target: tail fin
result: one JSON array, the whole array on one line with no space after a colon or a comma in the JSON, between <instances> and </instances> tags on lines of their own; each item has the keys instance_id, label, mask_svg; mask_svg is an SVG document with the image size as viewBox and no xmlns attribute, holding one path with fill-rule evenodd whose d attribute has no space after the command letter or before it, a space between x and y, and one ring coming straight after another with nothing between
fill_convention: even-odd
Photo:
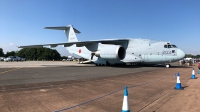
<instances>
[{"instance_id":1,"label":"tail fin","mask_svg":"<svg viewBox=\"0 0 200 112\"><path fill-rule=\"evenodd\" d=\"M79 33L77 34L81 33L81 32L74 28L73 27L72 25L67 25L69 26L54 27L45 27L45 29L49 29L58 30L64 30L65 33L68 39L68 42L74 42L78 41L78 40L75 33Z\"/></svg>"}]
</instances>

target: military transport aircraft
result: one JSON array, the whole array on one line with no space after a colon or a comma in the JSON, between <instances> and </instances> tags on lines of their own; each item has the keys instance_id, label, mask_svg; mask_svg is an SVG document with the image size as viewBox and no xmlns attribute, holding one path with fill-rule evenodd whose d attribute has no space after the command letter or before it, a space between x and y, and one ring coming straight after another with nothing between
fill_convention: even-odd
<instances>
[{"instance_id":1,"label":"military transport aircraft","mask_svg":"<svg viewBox=\"0 0 200 112\"><path fill-rule=\"evenodd\" d=\"M44 44L42 45L37 45L19 46L19 48L41 48L47 46L51 48L57 47L58 45L62 45L71 53L92 61L93 62L97 65L107 65L124 64L128 63L135 64L165 64L167 68L168 67L170 66L170 62L173 62L181 59L184 58L185 54L181 49L177 48L177 46L168 42L160 41L156 41L148 39L133 39L129 38L125 39L106 39L100 40L82 41L78 41L77 36L76 38L76 33L81 33L71 25L67 25L69 26L53 27L45 27L45 29L61 30L65 30L64 31L68 39L68 42L64 43Z\"/></svg>"}]
</instances>

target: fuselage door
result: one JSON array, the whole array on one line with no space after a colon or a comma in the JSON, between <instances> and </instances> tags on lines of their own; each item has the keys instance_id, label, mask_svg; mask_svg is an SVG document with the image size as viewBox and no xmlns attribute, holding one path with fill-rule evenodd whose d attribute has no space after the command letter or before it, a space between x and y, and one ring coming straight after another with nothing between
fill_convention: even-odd
<instances>
[{"instance_id":1,"label":"fuselage door","mask_svg":"<svg viewBox=\"0 0 200 112\"><path fill-rule=\"evenodd\" d=\"M172 49L172 52L171 52L173 56L177 56L177 53L175 49Z\"/></svg>"},{"instance_id":2,"label":"fuselage door","mask_svg":"<svg viewBox=\"0 0 200 112\"><path fill-rule=\"evenodd\" d=\"M143 55L142 56L144 62L148 61L148 54L145 54Z\"/></svg>"}]
</instances>

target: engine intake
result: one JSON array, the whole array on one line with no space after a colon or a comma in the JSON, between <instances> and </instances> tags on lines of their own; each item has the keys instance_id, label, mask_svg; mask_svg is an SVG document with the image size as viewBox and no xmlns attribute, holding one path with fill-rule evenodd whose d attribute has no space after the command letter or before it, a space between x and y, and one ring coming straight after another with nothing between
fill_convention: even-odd
<instances>
[{"instance_id":1,"label":"engine intake","mask_svg":"<svg viewBox=\"0 0 200 112\"><path fill-rule=\"evenodd\" d=\"M125 57L126 51L124 47L115 45L106 45L103 47L98 51L96 51L94 55L98 57L100 57L104 59L110 59L117 60L115 59L119 60L123 60Z\"/></svg>"}]
</instances>

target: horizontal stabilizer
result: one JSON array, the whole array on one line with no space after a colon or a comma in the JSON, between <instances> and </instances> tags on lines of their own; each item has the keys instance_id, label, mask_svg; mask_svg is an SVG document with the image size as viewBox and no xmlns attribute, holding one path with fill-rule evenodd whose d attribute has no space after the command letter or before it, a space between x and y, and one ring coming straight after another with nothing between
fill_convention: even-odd
<instances>
[{"instance_id":1,"label":"horizontal stabilizer","mask_svg":"<svg viewBox=\"0 0 200 112\"><path fill-rule=\"evenodd\" d=\"M60 26L58 27L46 27L43 29L47 29L58 30L69 30L70 26ZM74 28L73 28L75 33L79 33L77 34L81 33L81 32Z\"/></svg>"}]
</instances>

